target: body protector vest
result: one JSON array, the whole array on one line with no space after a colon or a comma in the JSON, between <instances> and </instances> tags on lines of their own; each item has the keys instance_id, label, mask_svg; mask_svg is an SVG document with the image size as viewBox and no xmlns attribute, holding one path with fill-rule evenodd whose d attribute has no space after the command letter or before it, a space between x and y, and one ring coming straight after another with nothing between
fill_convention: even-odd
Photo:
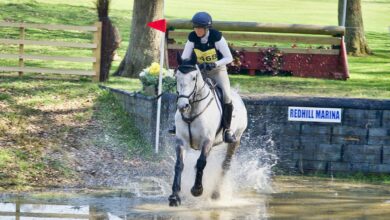
<instances>
[{"instance_id":1,"label":"body protector vest","mask_svg":"<svg viewBox=\"0 0 390 220\"><path fill-rule=\"evenodd\" d=\"M217 50L214 43L220 41L222 37L222 33L214 29L209 29L209 33L208 40L205 44L201 43L201 38L198 37L194 31L189 34L189 38L188 39L189 41L194 43L194 48L193 52L196 55L198 64L207 63L214 63L219 60L223 58L223 55Z\"/></svg>"}]
</instances>

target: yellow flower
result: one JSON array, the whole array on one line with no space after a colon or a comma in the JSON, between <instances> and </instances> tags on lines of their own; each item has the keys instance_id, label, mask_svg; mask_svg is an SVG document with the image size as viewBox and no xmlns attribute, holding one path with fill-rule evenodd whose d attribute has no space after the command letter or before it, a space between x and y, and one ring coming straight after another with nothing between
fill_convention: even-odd
<instances>
[{"instance_id":1,"label":"yellow flower","mask_svg":"<svg viewBox=\"0 0 390 220\"><path fill-rule=\"evenodd\" d=\"M152 75L159 75L160 69L160 65L158 63L154 62L153 62L149 68L149 73Z\"/></svg>"}]
</instances>

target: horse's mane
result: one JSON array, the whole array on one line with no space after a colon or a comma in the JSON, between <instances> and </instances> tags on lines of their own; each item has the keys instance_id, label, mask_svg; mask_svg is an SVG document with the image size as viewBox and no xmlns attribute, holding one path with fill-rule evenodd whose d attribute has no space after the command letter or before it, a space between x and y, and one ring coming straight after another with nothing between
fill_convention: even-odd
<instances>
[{"instance_id":1,"label":"horse's mane","mask_svg":"<svg viewBox=\"0 0 390 220\"><path fill-rule=\"evenodd\" d=\"M182 73L184 74L197 70L195 61L194 63L194 59L184 59L186 60L181 60L181 62L178 67L177 69Z\"/></svg>"}]
</instances>

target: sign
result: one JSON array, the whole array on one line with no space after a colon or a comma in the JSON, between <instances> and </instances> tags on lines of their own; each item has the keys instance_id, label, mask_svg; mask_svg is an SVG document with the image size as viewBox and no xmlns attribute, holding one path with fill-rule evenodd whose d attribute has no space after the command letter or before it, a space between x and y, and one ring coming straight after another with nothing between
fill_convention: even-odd
<instances>
[{"instance_id":1,"label":"sign","mask_svg":"<svg viewBox=\"0 0 390 220\"><path fill-rule=\"evenodd\" d=\"M341 123L342 111L341 109L337 108L324 108L302 107L288 107L288 120L291 121L296 121L317 122L339 123Z\"/></svg>"}]
</instances>

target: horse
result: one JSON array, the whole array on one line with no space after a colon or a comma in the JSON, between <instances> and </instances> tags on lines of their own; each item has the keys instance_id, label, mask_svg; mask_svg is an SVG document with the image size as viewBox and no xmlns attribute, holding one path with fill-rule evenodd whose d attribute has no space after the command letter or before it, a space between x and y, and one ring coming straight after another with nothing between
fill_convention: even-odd
<instances>
[{"instance_id":1,"label":"horse","mask_svg":"<svg viewBox=\"0 0 390 220\"><path fill-rule=\"evenodd\" d=\"M191 194L196 197L201 196L203 192L202 177L203 179L203 171L207 162L207 158L212 147L223 144L223 134L221 125L222 115L222 105L216 91L215 84L200 71L195 59L189 60L182 60L178 56L178 61L179 65L175 72L178 96L177 101L177 110L175 114L176 138L176 161L174 169L174 178L172 186L172 193L169 197L169 206L179 206L181 203L180 195L181 187L181 176L184 166L183 156L184 150L190 148L201 151L200 155L196 163L195 183L191 189ZM247 126L247 112L244 104L237 92L232 91L232 100L234 108L233 112L231 128L235 135L237 140L235 143L228 144L226 154L222 164L222 171L219 175L218 183L215 187L212 192L211 198L215 200L220 197L219 186L230 167L232 158L240 144L241 137Z\"/></svg>"}]
</instances>

